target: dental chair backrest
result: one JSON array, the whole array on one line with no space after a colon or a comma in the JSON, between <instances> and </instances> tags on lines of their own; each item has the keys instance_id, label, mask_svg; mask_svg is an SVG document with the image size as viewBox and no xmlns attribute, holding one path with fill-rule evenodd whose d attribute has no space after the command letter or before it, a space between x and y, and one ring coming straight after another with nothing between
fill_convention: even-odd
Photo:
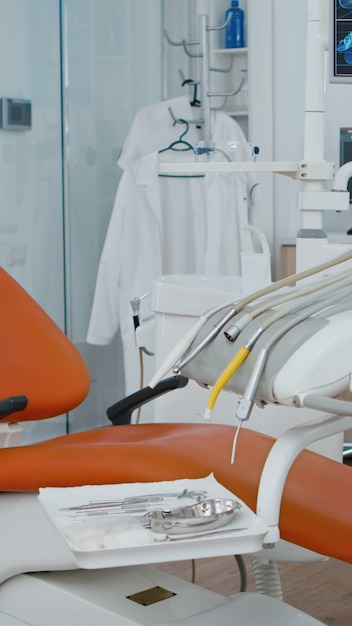
<instances>
[{"instance_id":1,"label":"dental chair backrest","mask_svg":"<svg viewBox=\"0 0 352 626\"><path fill-rule=\"evenodd\" d=\"M1 417L0 422L19 422L49 418L65 413L81 403L88 393L89 387L89 373L83 360L74 346L43 310L9 274L0 267L0 291L1 295L0 318L1 351L0 370L0 401L10 397L27 396L28 402L23 410Z\"/></svg>"}]
</instances>

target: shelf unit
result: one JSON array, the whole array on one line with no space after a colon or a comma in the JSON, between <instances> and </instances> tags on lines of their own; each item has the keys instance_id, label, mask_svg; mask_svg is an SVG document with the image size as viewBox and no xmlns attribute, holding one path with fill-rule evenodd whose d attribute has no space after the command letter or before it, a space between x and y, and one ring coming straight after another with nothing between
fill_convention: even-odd
<instances>
[{"instance_id":1,"label":"shelf unit","mask_svg":"<svg viewBox=\"0 0 352 626\"><path fill-rule=\"evenodd\" d=\"M227 162L223 161L215 162L199 162L193 161L184 162L159 162L159 173L174 173L183 174L192 172L193 173L238 172L271 172L285 175L297 179L300 175L300 170L299 163L293 161L277 162L262 162L258 161L254 162L249 161L243 162Z\"/></svg>"},{"instance_id":2,"label":"shelf unit","mask_svg":"<svg viewBox=\"0 0 352 626\"><path fill-rule=\"evenodd\" d=\"M230 68L228 72L214 73L212 76L212 91L232 92L241 81L245 73L245 80L239 92L235 95L227 97L223 111L238 121L247 135L248 125L248 102L247 79L248 63L247 65L248 48L218 48L211 51L211 61L214 66L224 68ZM215 105L217 100L220 107L221 101L220 97L213 99Z\"/></svg>"},{"instance_id":3,"label":"shelf unit","mask_svg":"<svg viewBox=\"0 0 352 626\"><path fill-rule=\"evenodd\" d=\"M198 16L198 28L199 38L194 40L173 41L164 28L164 35L168 43L173 46L182 46L187 55L197 61L198 69L198 78L188 83L199 87L200 111L199 121L203 127L203 139L208 143L212 138L211 119L210 111L219 109L236 118L244 118L247 126L248 107L247 94L247 48L225 49L213 48L211 33L223 31L226 26L226 22L219 26L209 26L209 17L206 13ZM243 131L247 134L245 127Z\"/></svg>"}]
</instances>

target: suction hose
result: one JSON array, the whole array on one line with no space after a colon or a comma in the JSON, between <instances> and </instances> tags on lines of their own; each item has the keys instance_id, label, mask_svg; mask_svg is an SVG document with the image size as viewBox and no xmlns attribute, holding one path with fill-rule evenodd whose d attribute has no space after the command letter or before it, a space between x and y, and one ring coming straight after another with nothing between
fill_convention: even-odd
<instances>
[{"instance_id":1,"label":"suction hose","mask_svg":"<svg viewBox=\"0 0 352 626\"><path fill-rule=\"evenodd\" d=\"M283 600L283 596L279 571L278 566L276 561L265 561L255 557L251 557L252 567L256 585L256 589L258 593L266 595L279 600Z\"/></svg>"}]
</instances>

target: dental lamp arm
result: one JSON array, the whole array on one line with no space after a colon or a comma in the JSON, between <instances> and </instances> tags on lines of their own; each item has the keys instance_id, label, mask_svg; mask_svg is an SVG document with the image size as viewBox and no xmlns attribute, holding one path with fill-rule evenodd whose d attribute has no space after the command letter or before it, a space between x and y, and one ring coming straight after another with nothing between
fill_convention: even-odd
<instances>
[{"instance_id":1,"label":"dental lamp arm","mask_svg":"<svg viewBox=\"0 0 352 626\"><path fill-rule=\"evenodd\" d=\"M352 176L352 162L348 162L341 166L337 171L334 177L332 185L332 191L342 192L346 192L349 180Z\"/></svg>"},{"instance_id":2,"label":"dental lamp arm","mask_svg":"<svg viewBox=\"0 0 352 626\"><path fill-rule=\"evenodd\" d=\"M188 383L188 378L179 375L175 375L164 380L157 384L153 389L148 386L124 398L108 408L106 413L113 425L130 424L133 411L144 404L165 393L172 390L185 387Z\"/></svg>"},{"instance_id":3,"label":"dental lamp arm","mask_svg":"<svg viewBox=\"0 0 352 626\"><path fill-rule=\"evenodd\" d=\"M275 443L268 456L263 469L259 485L257 504L257 514L268 526L269 530L264 540L264 545L270 547L280 539L279 526L279 521L282 496L287 476L293 464L301 452L310 444L321 439L340 433L352 427L352 403L311 394L306 396L303 400L296 400L301 404L308 408L331 411L331 413L320 416L286 431Z\"/></svg>"}]
</instances>

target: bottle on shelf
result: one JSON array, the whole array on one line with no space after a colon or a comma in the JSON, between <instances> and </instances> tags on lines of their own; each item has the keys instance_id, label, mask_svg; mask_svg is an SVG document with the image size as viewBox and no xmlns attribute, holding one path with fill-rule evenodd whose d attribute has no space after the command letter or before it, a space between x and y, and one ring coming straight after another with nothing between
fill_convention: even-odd
<instances>
[{"instance_id":1,"label":"bottle on shelf","mask_svg":"<svg viewBox=\"0 0 352 626\"><path fill-rule=\"evenodd\" d=\"M226 11L225 16L226 22L229 17L229 20L226 27L226 33L225 48L242 48L245 46L244 37L244 11L239 6L238 0L231 0L231 7Z\"/></svg>"}]
</instances>

